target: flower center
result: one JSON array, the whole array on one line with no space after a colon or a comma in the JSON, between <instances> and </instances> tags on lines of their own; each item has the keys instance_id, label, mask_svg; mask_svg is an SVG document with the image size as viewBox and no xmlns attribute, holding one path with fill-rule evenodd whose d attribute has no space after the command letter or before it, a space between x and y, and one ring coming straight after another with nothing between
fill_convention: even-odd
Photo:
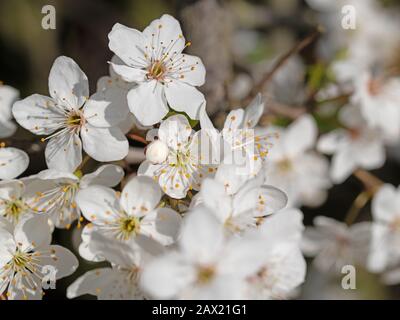
<instances>
[{"instance_id":1,"label":"flower center","mask_svg":"<svg viewBox=\"0 0 400 320\"><path fill-rule=\"evenodd\" d=\"M389 225L391 231L394 232L399 232L400 230L400 219L398 218L396 219L394 219Z\"/></svg>"},{"instance_id":2,"label":"flower center","mask_svg":"<svg viewBox=\"0 0 400 320\"><path fill-rule=\"evenodd\" d=\"M85 122L84 116L83 116L82 112L78 111L72 111L68 116L66 121L66 125L69 127L74 128L80 128Z\"/></svg>"},{"instance_id":3,"label":"flower center","mask_svg":"<svg viewBox=\"0 0 400 320\"><path fill-rule=\"evenodd\" d=\"M216 273L215 270L216 269L212 266L200 266L197 271L197 281L198 283L203 285L209 283L214 277Z\"/></svg>"},{"instance_id":4,"label":"flower center","mask_svg":"<svg viewBox=\"0 0 400 320\"><path fill-rule=\"evenodd\" d=\"M258 283L258 284L263 283L265 283L265 278L266 280L269 275L269 274L268 270L266 266L262 267L261 267L256 274L252 275L246 279L249 281L249 282L255 285Z\"/></svg>"},{"instance_id":5,"label":"flower center","mask_svg":"<svg viewBox=\"0 0 400 320\"><path fill-rule=\"evenodd\" d=\"M243 231L232 218L233 217L229 217L225 222L224 225L227 229L233 233L241 233L239 232Z\"/></svg>"},{"instance_id":6,"label":"flower center","mask_svg":"<svg viewBox=\"0 0 400 320\"><path fill-rule=\"evenodd\" d=\"M127 240L133 235L134 235L138 234L140 227L140 222L138 218L134 217L124 217L119 220L119 228L120 234L123 240Z\"/></svg>"},{"instance_id":7,"label":"flower center","mask_svg":"<svg viewBox=\"0 0 400 320\"><path fill-rule=\"evenodd\" d=\"M148 79L162 80L166 70L166 68L163 62L158 60L157 60L149 67L147 75Z\"/></svg>"},{"instance_id":8,"label":"flower center","mask_svg":"<svg viewBox=\"0 0 400 320\"><path fill-rule=\"evenodd\" d=\"M378 95L381 91L382 87L382 81L381 81L377 79L370 79L368 82L367 87L368 85L368 91L370 94L370 95L374 96Z\"/></svg>"},{"instance_id":9,"label":"flower center","mask_svg":"<svg viewBox=\"0 0 400 320\"><path fill-rule=\"evenodd\" d=\"M18 200L7 201L5 209L5 212L4 217L13 222L18 222L21 214L22 214L26 211L27 207L25 203L22 199L16 199Z\"/></svg>"},{"instance_id":10,"label":"flower center","mask_svg":"<svg viewBox=\"0 0 400 320\"><path fill-rule=\"evenodd\" d=\"M48 251L32 251L33 247L30 249L26 249L22 251L20 247L17 247L14 253L12 258L3 268L0 272L6 271L7 272L13 273L13 278L12 282L18 289L22 290L24 300L28 298L26 294L27 290L32 290L36 291L41 282L43 276L40 270L41 266L40 261L41 257L46 258L50 258L55 261L57 261L56 251L52 249ZM31 245L34 245L33 241ZM18 273L19 277L16 277Z\"/></svg>"},{"instance_id":11,"label":"flower center","mask_svg":"<svg viewBox=\"0 0 400 320\"><path fill-rule=\"evenodd\" d=\"M186 167L190 160L190 153L188 152L177 151L176 156L176 165L179 167Z\"/></svg>"},{"instance_id":12,"label":"flower center","mask_svg":"<svg viewBox=\"0 0 400 320\"><path fill-rule=\"evenodd\" d=\"M11 262L14 267L14 269L24 269L28 266L31 261L32 260L30 255L27 253L19 251L17 251L14 256Z\"/></svg>"},{"instance_id":13,"label":"flower center","mask_svg":"<svg viewBox=\"0 0 400 320\"><path fill-rule=\"evenodd\" d=\"M361 135L361 131L359 129L349 128L348 131L352 140L357 140L360 136Z\"/></svg>"},{"instance_id":14,"label":"flower center","mask_svg":"<svg viewBox=\"0 0 400 320\"><path fill-rule=\"evenodd\" d=\"M132 266L132 268L126 270L127 274L127 276L128 280L132 282L132 283L136 283L139 277L139 268L136 266Z\"/></svg>"},{"instance_id":15,"label":"flower center","mask_svg":"<svg viewBox=\"0 0 400 320\"><path fill-rule=\"evenodd\" d=\"M287 172L291 171L292 167L292 164L290 160L288 159L284 159L278 162L278 166L279 170L283 172Z\"/></svg>"}]
</instances>

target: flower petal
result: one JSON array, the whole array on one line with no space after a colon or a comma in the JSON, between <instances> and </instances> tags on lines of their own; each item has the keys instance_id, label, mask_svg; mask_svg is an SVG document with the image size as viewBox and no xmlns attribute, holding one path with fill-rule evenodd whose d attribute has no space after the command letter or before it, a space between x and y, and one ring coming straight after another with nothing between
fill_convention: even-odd
<instances>
[{"instance_id":1,"label":"flower petal","mask_svg":"<svg viewBox=\"0 0 400 320\"><path fill-rule=\"evenodd\" d=\"M206 70L203 63L199 57L194 56L186 54L179 54L175 56L174 61L179 61L176 66L167 64L168 68L169 76L173 79L184 82L192 86L202 86L205 82Z\"/></svg>"},{"instance_id":2,"label":"flower petal","mask_svg":"<svg viewBox=\"0 0 400 320\"><path fill-rule=\"evenodd\" d=\"M0 270L11 260L16 249L16 244L13 236L9 231L5 229L0 227L0 244L1 242L0 251ZM0 287L1 285L1 281L3 280L0 280Z\"/></svg>"},{"instance_id":3,"label":"flower petal","mask_svg":"<svg viewBox=\"0 0 400 320\"><path fill-rule=\"evenodd\" d=\"M208 136L208 140L211 144L212 148L212 158L216 163L220 163L221 159L221 153L220 149L221 141L221 136L219 132L214 126L206 112L206 106L207 105L203 104L200 109L199 114L199 118L202 135L204 134Z\"/></svg>"},{"instance_id":4,"label":"flower petal","mask_svg":"<svg viewBox=\"0 0 400 320\"><path fill-rule=\"evenodd\" d=\"M249 181L250 186L244 186L242 190L237 193L234 198L233 205L234 211L238 214L243 214L249 211L253 212L254 217L262 217L273 213L285 207L288 201L286 194L282 191L274 187L265 185L261 186L251 185L252 181Z\"/></svg>"},{"instance_id":5,"label":"flower petal","mask_svg":"<svg viewBox=\"0 0 400 320\"><path fill-rule=\"evenodd\" d=\"M101 185L109 187L113 187L120 183L124 175L124 171L121 167L116 165L108 164L109 165L104 165L100 167L94 172L83 176L80 182L80 187L85 188L91 185Z\"/></svg>"},{"instance_id":6,"label":"flower petal","mask_svg":"<svg viewBox=\"0 0 400 320\"><path fill-rule=\"evenodd\" d=\"M11 108L13 103L18 99L19 95L19 94L18 90L6 85L0 85L0 119L3 120L10 120L11 118Z\"/></svg>"},{"instance_id":7,"label":"flower petal","mask_svg":"<svg viewBox=\"0 0 400 320\"><path fill-rule=\"evenodd\" d=\"M235 109L237 110L232 110L227 116L225 121L223 131L224 129L224 135L226 131L227 132L229 133L234 130L240 128L243 122L244 116L244 110L242 109Z\"/></svg>"},{"instance_id":8,"label":"flower petal","mask_svg":"<svg viewBox=\"0 0 400 320\"><path fill-rule=\"evenodd\" d=\"M95 127L87 123L81 132L83 147L86 153L96 160L102 162L115 161L123 159L128 154L129 146L128 142L125 136L118 127L102 128Z\"/></svg>"},{"instance_id":9,"label":"flower petal","mask_svg":"<svg viewBox=\"0 0 400 320\"><path fill-rule=\"evenodd\" d=\"M399 190L392 185L388 184L384 184L379 190L373 199L372 204L372 213L375 220L385 223L389 223L389 224L399 217L400 199L400 194Z\"/></svg>"},{"instance_id":10,"label":"flower petal","mask_svg":"<svg viewBox=\"0 0 400 320\"><path fill-rule=\"evenodd\" d=\"M161 189L155 181L149 177L145 176L139 176L133 178L127 183L122 191L120 202L121 206L125 211L127 213L134 216L143 216L154 209L158 204L161 198Z\"/></svg>"},{"instance_id":11,"label":"flower petal","mask_svg":"<svg viewBox=\"0 0 400 320\"><path fill-rule=\"evenodd\" d=\"M213 179L206 178L203 182L201 188L200 194L203 204L209 208L216 216L223 225L231 215L232 209L231 197L228 196L225 190L224 184L218 182Z\"/></svg>"},{"instance_id":12,"label":"flower petal","mask_svg":"<svg viewBox=\"0 0 400 320\"><path fill-rule=\"evenodd\" d=\"M93 185L79 191L76 197L76 201L84 216L88 220L92 222L97 225L98 224L102 225L119 217L119 213L120 209L119 202L116 192L112 189L104 186L97 185Z\"/></svg>"},{"instance_id":13,"label":"flower petal","mask_svg":"<svg viewBox=\"0 0 400 320\"><path fill-rule=\"evenodd\" d=\"M116 271L111 268L98 268L87 272L75 280L67 289L67 298L72 299L82 295L88 294L97 296L102 288L107 288L111 287L115 279Z\"/></svg>"},{"instance_id":14,"label":"flower petal","mask_svg":"<svg viewBox=\"0 0 400 320\"><path fill-rule=\"evenodd\" d=\"M159 184L162 188L165 193L169 196L176 199L181 199L185 198L188 191L192 188L198 190L199 186L197 180L199 174L195 171L188 175L188 173L184 172L177 167L172 167L167 166L163 167L159 167L158 173L159 172L158 180ZM148 171L146 174L150 173L154 167L148 167Z\"/></svg>"},{"instance_id":15,"label":"flower petal","mask_svg":"<svg viewBox=\"0 0 400 320\"><path fill-rule=\"evenodd\" d=\"M253 128L257 125L264 110L264 104L262 100L261 94L257 94L257 96L253 99L249 105L245 110L244 119L243 124L245 128Z\"/></svg>"},{"instance_id":16,"label":"flower petal","mask_svg":"<svg viewBox=\"0 0 400 320\"><path fill-rule=\"evenodd\" d=\"M123 81L130 82L144 82L146 79L147 70L120 64L111 63L113 69L117 75L121 77Z\"/></svg>"},{"instance_id":17,"label":"flower petal","mask_svg":"<svg viewBox=\"0 0 400 320\"><path fill-rule=\"evenodd\" d=\"M109 46L110 50L114 52L122 61L129 66L133 67L142 68L147 66L143 63L146 61L145 52L145 39L141 32L135 29L130 28L116 22L108 36L109 40Z\"/></svg>"},{"instance_id":18,"label":"flower petal","mask_svg":"<svg viewBox=\"0 0 400 320\"><path fill-rule=\"evenodd\" d=\"M83 259L94 262L100 262L105 260L105 258L100 254L102 253L95 252L95 250L91 247L93 246L93 242L91 238L92 232L98 232L97 226L96 226L92 224L87 224L83 229L81 235L82 241L79 246L79 254Z\"/></svg>"},{"instance_id":19,"label":"flower petal","mask_svg":"<svg viewBox=\"0 0 400 320\"><path fill-rule=\"evenodd\" d=\"M184 223L182 228L181 235L179 242L180 246L185 254L191 261L195 261L202 264L206 264L214 262L217 257L221 252L224 241L223 225L209 212L209 210L203 207L197 207L185 217Z\"/></svg>"},{"instance_id":20,"label":"flower petal","mask_svg":"<svg viewBox=\"0 0 400 320\"><path fill-rule=\"evenodd\" d=\"M173 298L181 291L190 286L191 283L195 281L196 273L195 269L190 264L186 263L185 259L182 255L172 252L164 256L155 259L148 264L145 269L140 280L141 286L145 291L153 297L162 299Z\"/></svg>"},{"instance_id":21,"label":"flower petal","mask_svg":"<svg viewBox=\"0 0 400 320\"><path fill-rule=\"evenodd\" d=\"M186 117L182 115L173 115L161 123L158 132L158 136L161 141L165 142L168 146L174 150L177 150L187 144L189 138L192 133L192 129Z\"/></svg>"},{"instance_id":22,"label":"flower petal","mask_svg":"<svg viewBox=\"0 0 400 320\"><path fill-rule=\"evenodd\" d=\"M98 92L92 95L89 100L85 104L83 111L86 121L95 127L111 127L117 125L124 120L125 120L129 113L126 97L126 91L119 88L111 88Z\"/></svg>"},{"instance_id":23,"label":"flower petal","mask_svg":"<svg viewBox=\"0 0 400 320\"><path fill-rule=\"evenodd\" d=\"M22 218L15 228L14 233L15 240L18 245L20 245L21 250L25 250L29 248L35 248L49 245L51 241L51 229L48 222L48 215L29 215Z\"/></svg>"},{"instance_id":24,"label":"flower petal","mask_svg":"<svg viewBox=\"0 0 400 320\"><path fill-rule=\"evenodd\" d=\"M17 199L21 198L25 190L25 186L23 182L18 180L12 180L10 181L0 181L0 198L8 200L13 199ZM0 207L1 207L3 203L1 201L0 203Z\"/></svg>"},{"instance_id":25,"label":"flower petal","mask_svg":"<svg viewBox=\"0 0 400 320\"><path fill-rule=\"evenodd\" d=\"M290 156L295 156L299 154L312 148L316 141L317 133L317 129L315 121L312 117L308 115L304 115L289 126L285 132L282 138L282 142L284 146L286 153Z\"/></svg>"},{"instance_id":26,"label":"flower petal","mask_svg":"<svg viewBox=\"0 0 400 320\"><path fill-rule=\"evenodd\" d=\"M349 148L344 148L334 155L332 161L330 174L332 179L334 183L341 183L348 178L351 173L356 169L356 164L354 158L353 150Z\"/></svg>"},{"instance_id":27,"label":"flower petal","mask_svg":"<svg viewBox=\"0 0 400 320\"><path fill-rule=\"evenodd\" d=\"M367 266L368 270L372 272L383 272L390 263L392 259L396 259L397 254L393 257L391 251L392 247L390 242L390 231L386 225L376 223L372 225L372 238L370 246L370 253L368 257Z\"/></svg>"},{"instance_id":28,"label":"flower petal","mask_svg":"<svg viewBox=\"0 0 400 320\"><path fill-rule=\"evenodd\" d=\"M43 253L40 260L40 264L43 266L50 266L55 267L56 272L55 276L57 280L68 276L75 272L78 267L79 263L77 259L73 253L69 250L61 246L57 245L52 245L47 248L43 248L42 251ZM45 253L48 251L52 252L50 256L46 256Z\"/></svg>"},{"instance_id":29,"label":"flower petal","mask_svg":"<svg viewBox=\"0 0 400 320\"><path fill-rule=\"evenodd\" d=\"M54 98L59 104L71 110L77 110L82 106L89 96L89 86L87 77L74 60L65 56L59 56L54 62L49 75L49 90L50 96Z\"/></svg>"},{"instance_id":30,"label":"flower petal","mask_svg":"<svg viewBox=\"0 0 400 320\"><path fill-rule=\"evenodd\" d=\"M60 128L64 121L65 115L60 110L56 108L54 100L48 97L37 94L35 94L14 103L12 111L15 119L22 127L38 135L48 135Z\"/></svg>"},{"instance_id":31,"label":"flower petal","mask_svg":"<svg viewBox=\"0 0 400 320\"><path fill-rule=\"evenodd\" d=\"M198 90L194 87L181 81L176 80L168 83L165 88L165 92L166 98L171 108L175 110L180 112L184 112L192 119L199 119L199 114L201 106L205 103L205 98L203 94Z\"/></svg>"},{"instance_id":32,"label":"flower petal","mask_svg":"<svg viewBox=\"0 0 400 320\"><path fill-rule=\"evenodd\" d=\"M26 170L29 164L29 158L27 154L23 151L15 148L0 148L0 179L12 179L18 176Z\"/></svg>"},{"instance_id":33,"label":"flower petal","mask_svg":"<svg viewBox=\"0 0 400 320\"><path fill-rule=\"evenodd\" d=\"M0 119L0 138L6 138L11 136L16 132L17 128L14 122L5 120L4 119Z\"/></svg>"},{"instance_id":34,"label":"flower petal","mask_svg":"<svg viewBox=\"0 0 400 320\"><path fill-rule=\"evenodd\" d=\"M376 169L381 167L384 165L386 158L386 152L383 143L378 139L368 139L366 143L359 146L363 153L358 153L358 161L359 165L368 170Z\"/></svg>"},{"instance_id":35,"label":"flower petal","mask_svg":"<svg viewBox=\"0 0 400 320\"><path fill-rule=\"evenodd\" d=\"M244 184L249 178L248 175L242 174L242 167L235 165L221 164L218 168L217 173L216 171L215 179L224 185L227 194L232 195L238 192L238 191Z\"/></svg>"},{"instance_id":36,"label":"flower petal","mask_svg":"<svg viewBox=\"0 0 400 320\"><path fill-rule=\"evenodd\" d=\"M167 102L165 98L163 85L155 81L148 81L150 82L141 83L136 87L130 90L127 96L129 108L134 115L141 124L147 126L155 124L159 122L167 115L168 111Z\"/></svg>"},{"instance_id":37,"label":"flower petal","mask_svg":"<svg viewBox=\"0 0 400 320\"><path fill-rule=\"evenodd\" d=\"M348 141L346 131L342 129L337 129L321 136L317 144L317 150L323 153L327 154L331 154L335 153L338 149L339 148Z\"/></svg>"},{"instance_id":38,"label":"flower petal","mask_svg":"<svg viewBox=\"0 0 400 320\"><path fill-rule=\"evenodd\" d=\"M32 274L30 278L26 277L21 273L16 273L12 279L8 288L7 297L10 300L41 300L43 296L43 292L40 280L38 276Z\"/></svg>"},{"instance_id":39,"label":"flower petal","mask_svg":"<svg viewBox=\"0 0 400 320\"><path fill-rule=\"evenodd\" d=\"M185 46L185 42L179 22L175 18L167 14L165 14L160 18L152 21L149 26L144 29L143 34L146 38L148 43L154 46L156 52L161 47L168 47L167 53L170 55L166 57L169 58L176 53L181 53Z\"/></svg>"},{"instance_id":40,"label":"flower petal","mask_svg":"<svg viewBox=\"0 0 400 320\"><path fill-rule=\"evenodd\" d=\"M49 168L53 169L57 169L61 171L68 172L74 172L79 165L82 161L82 144L78 134L72 133L74 134L64 133L51 138L47 145L45 150L45 154L46 162Z\"/></svg>"},{"instance_id":41,"label":"flower petal","mask_svg":"<svg viewBox=\"0 0 400 320\"><path fill-rule=\"evenodd\" d=\"M159 208L145 215L141 221L140 230L141 234L146 236L157 241L163 245L169 245L175 242L178 237L181 224L181 216L175 211L169 208Z\"/></svg>"}]
</instances>

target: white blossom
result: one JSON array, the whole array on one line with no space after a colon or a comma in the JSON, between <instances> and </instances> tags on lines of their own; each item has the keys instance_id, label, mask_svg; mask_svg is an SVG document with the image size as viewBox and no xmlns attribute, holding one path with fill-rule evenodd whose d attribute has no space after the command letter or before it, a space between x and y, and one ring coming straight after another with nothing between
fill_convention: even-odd
<instances>
[{"instance_id":1,"label":"white blossom","mask_svg":"<svg viewBox=\"0 0 400 320\"><path fill-rule=\"evenodd\" d=\"M260 242L252 239L234 238L227 239L224 235L223 227L217 219L204 208L197 208L186 216L177 250L171 251L154 259L148 263L142 274L141 284L145 292L155 299L168 299L172 298L183 299L241 299L246 298L246 279L261 267L263 260L260 251L262 247Z\"/></svg>"},{"instance_id":2,"label":"white blossom","mask_svg":"<svg viewBox=\"0 0 400 320\"><path fill-rule=\"evenodd\" d=\"M102 92L94 94L89 100L89 90L87 77L75 62L70 58L62 56L55 60L49 76L49 89L50 97L35 94L15 103L13 107L14 117L21 126L37 135L47 135L43 140L49 140L45 152L46 161L49 168L70 172L74 172L82 161L82 147L93 158L99 161L111 161L123 159L128 152L128 143L121 130L117 126L126 116L128 111L123 108L123 104L116 103L112 100L104 100ZM115 89L114 94L121 98L119 91ZM112 94L111 90L108 94Z\"/></svg>"},{"instance_id":3,"label":"white blossom","mask_svg":"<svg viewBox=\"0 0 400 320\"><path fill-rule=\"evenodd\" d=\"M111 63L109 69L109 76L104 76L100 78L97 82L97 92L101 94L103 100L108 101L112 101L113 104L118 104L122 110L128 111L129 109L127 95L130 90L136 86L136 84L127 82L122 79L114 70L113 65L124 65L123 61L114 55L111 60ZM118 125L122 131L126 134L131 130L133 126L144 130L152 128L141 125L133 114L129 113Z\"/></svg>"},{"instance_id":4,"label":"white blossom","mask_svg":"<svg viewBox=\"0 0 400 320\"><path fill-rule=\"evenodd\" d=\"M368 126L380 130L384 137L389 143L398 140L400 137L400 110L399 106L400 102L400 79L396 78L390 78L386 80L378 78L374 78L371 74L365 72L358 77L355 86L355 91L352 97L353 102L360 105L362 115L367 122Z\"/></svg>"},{"instance_id":5,"label":"white blossom","mask_svg":"<svg viewBox=\"0 0 400 320\"><path fill-rule=\"evenodd\" d=\"M371 227L369 222L363 222L355 224L349 227L346 224L324 216L319 216L314 219L314 227L307 227L304 233L304 237L302 243L302 250L306 256L315 257L313 262L317 269L323 272L333 272L340 273L343 266L348 265L354 265L365 266L368 254Z\"/></svg>"},{"instance_id":6,"label":"white blossom","mask_svg":"<svg viewBox=\"0 0 400 320\"><path fill-rule=\"evenodd\" d=\"M387 67L394 58L393 52L395 52L400 42L400 38L396 31L400 26L398 17L396 13L383 6L377 0L339 0L335 1L325 0L307 0L308 4L315 9L321 12L318 18L327 31L319 45L321 54L326 57L333 59L332 70L337 80L341 83L348 83L352 84L359 79L360 74L367 70L383 68Z\"/></svg>"},{"instance_id":7,"label":"white blossom","mask_svg":"<svg viewBox=\"0 0 400 320\"><path fill-rule=\"evenodd\" d=\"M14 225L17 224L22 217L33 212L30 208L27 203L27 199L25 193L25 186L23 182L18 180L12 180L6 181L0 181L0 216L6 219Z\"/></svg>"},{"instance_id":8,"label":"white blossom","mask_svg":"<svg viewBox=\"0 0 400 320\"><path fill-rule=\"evenodd\" d=\"M298 286L304 282L306 271L306 263L300 249L300 243L304 227L302 222L303 216L300 210L290 208L282 210L271 216L267 217L258 229L249 231L256 237L266 245L260 250L259 254L264 257L264 261L260 269L253 275L248 278L248 283L249 297L252 299L285 299L290 297Z\"/></svg>"},{"instance_id":9,"label":"white blossom","mask_svg":"<svg viewBox=\"0 0 400 320\"><path fill-rule=\"evenodd\" d=\"M245 166L249 176L256 176L261 169L264 162L267 158L268 154L273 142L277 136L275 133L256 128L258 122L264 111L264 104L259 93L245 109L236 109L230 112L227 116L222 131L218 132L214 127L206 112L205 107L200 110L200 121L203 131L208 135L213 147L213 158L223 163Z\"/></svg>"},{"instance_id":10,"label":"white blossom","mask_svg":"<svg viewBox=\"0 0 400 320\"><path fill-rule=\"evenodd\" d=\"M334 130L320 137L317 147L318 151L328 154L333 154L332 162L330 172L331 179L336 183L342 183L351 173L360 168L368 170L380 168L384 163L385 159L385 151L382 136L378 131L367 126L361 115L358 107L352 106L346 106L339 112L339 118L345 127Z\"/></svg>"},{"instance_id":11,"label":"white blossom","mask_svg":"<svg viewBox=\"0 0 400 320\"><path fill-rule=\"evenodd\" d=\"M126 184L122 191L121 195L117 194L113 189L98 185L91 186L80 191L77 197L77 203L85 218L92 223L86 225L82 233L82 243L79 249L81 256L89 260L101 260L105 259L91 246L91 236L93 232L98 232L107 237L131 244L135 246L150 238L164 245L170 245L177 239L180 226L181 218L179 214L170 208L162 207L157 207L160 202L162 194L161 190L156 182L148 177L143 176L133 178Z\"/></svg>"},{"instance_id":12,"label":"white blossom","mask_svg":"<svg viewBox=\"0 0 400 320\"><path fill-rule=\"evenodd\" d=\"M54 225L59 228L69 228L74 220L78 219L78 226L80 226L81 214L80 210L76 203L76 198L80 191L92 185L100 185L108 187L113 187L120 183L124 175L123 169L119 166L108 164L100 167L95 171L91 173L83 175L80 170L74 174L51 169L44 170L37 174L24 179L26 187L25 196L27 205L36 213L43 213L47 214Z\"/></svg>"},{"instance_id":13,"label":"white blossom","mask_svg":"<svg viewBox=\"0 0 400 320\"><path fill-rule=\"evenodd\" d=\"M261 174L254 178L246 179L248 177L238 174L239 167L231 165L220 165L214 179L208 178L204 180L199 194L196 198L198 203L207 207L228 230L234 233L241 232L250 227L255 227L266 216L278 211L286 205L287 201L286 195L278 189L264 184L264 176Z\"/></svg>"},{"instance_id":14,"label":"white blossom","mask_svg":"<svg viewBox=\"0 0 400 320\"><path fill-rule=\"evenodd\" d=\"M75 256L67 249L58 245L50 245L51 241L51 231L45 216L32 215L24 217L15 227L15 229L3 222L0 228L0 237L2 245L0 248L0 294L6 293L7 298L11 300L31 299L36 300L41 299L43 295L43 282L48 272L46 268L50 267L55 270L54 279L48 279L51 281L65 277L73 273L78 266L78 262Z\"/></svg>"},{"instance_id":15,"label":"white blossom","mask_svg":"<svg viewBox=\"0 0 400 320\"><path fill-rule=\"evenodd\" d=\"M316 142L317 132L317 128L315 122L312 117L308 115L304 115L291 124L285 129L279 131L279 139L270 152L265 164L265 169L266 183L276 187L284 191L288 195L289 206L298 206L302 205L317 206L321 204L325 201L327 194L327 190L331 185L328 172L329 168L327 159L313 150ZM274 128L275 131L279 130Z\"/></svg>"},{"instance_id":16,"label":"white blossom","mask_svg":"<svg viewBox=\"0 0 400 320\"><path fill-rule=\"evenodd\" d=\"M368 262L368 267L371 272L382 272L391 269L397 269L396 275L398 276L394 277L395 273L388 275L390 282L399 282L398 270L400 263L400 252L399 248L400 242L400 189L388 184L382 186L374 197L372 203L372 212L373 218L371 247Z\"/></svg>"},{"instance_id":17,"label":"white blossom","mask_svg":"<svg viewBox=\"0 0 400 320\"><path fill-rule=\"evenodd\" d=\"M118 23L114 25L109 35L109 48L123 61L124 65L113 64L114 69L125 81L138 83L135 87L130 90L127 97L130 110L143 125L152 125L161 121L167 114L170 107L176 111L185 112L191 119L198 119L199 108L205 103L204 95L194 87L203 85L205 78L205 69L200 59L181 52L190 44L185 42L179 22L169 15L164 14L160 19L154 20L143 32L129 28Z\"/></svg>"},{"instance_id":18,"label":"white blossom","mask_svg":"<svg viewBox=\"0 0 400 320\"><path fill-rule=\"evenodd\" d=\"M164 154L164 145L168 146L168 154L164 162L156 164L151 162L150 159L143 162L139 168L138 174L150 176L157 180L163 191L169 196L173 198L180 199L184 198L190 189L199 190L202 181L206 176L214 174L216 165L212 163L211 155L207 147L209 143L207 135L203 134L203 129L194 133L186 117L182 115L174 115L163 121L157 131L150 132L155 135L162 146Z\"/></svg>"},{"instance_id":19,"label":"white blossom","mask_svg":"<svg viewBox=\"0 0 400 320\"><path fill-rule=\"evenodd\" d=\"M99 300L141 300L147 297L139 286L141 273L147 262L156 255L160 255L163 251L162 247L158 246L148 238L144 246L132 246L128 243L118 241L114 239L107 238L100 234L95 232L92 237L92 247L104 257L107 261L111 263L111 267L97 268L87 272L76 280L67 288L67 297L71 299L84 294L90 294L98 297Z\"/></svg>"}]
</instances>

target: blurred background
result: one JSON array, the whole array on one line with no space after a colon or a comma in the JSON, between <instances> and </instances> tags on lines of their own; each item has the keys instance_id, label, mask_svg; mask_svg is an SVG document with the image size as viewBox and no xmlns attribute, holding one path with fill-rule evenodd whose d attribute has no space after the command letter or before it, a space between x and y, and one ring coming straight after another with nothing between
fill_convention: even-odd
<instances>
[{"instance_id":1,"label":"blurred background","mask_svg":"<svg viewBox=\"0 0 400 320\"><path fill-rule=\"evenodd\" d=\"M48 94L47 84L49 71L56 57L63 55L73 58L87 75L90 83L91 93L95 92L97 79L108 74L108 63L113 55L108 48L108 33L116 22L141 30L164 13L172 14L181 21L186 38L192 42L189 51L203 59L207 69L206 84L201 89L206 95L208 110L215 124L221 127L225 116L230 109L241 105L253 87L270 69L272 64L300 41L316 30L322 16L302 0L256 0L252 1L236 0L151 0L63 0L0 0L0 81L19 89L22 98L34 93ZM285 67L275 74L267 90L276 103L291 107L308 105L323 82L329 78L328 67L330 57L323 48L331 46L328 27L318 39L290 58ZM360 298L379 299L400 298L400 287L383 287L376 276L362 272L357 273L358 290L341 290L339 278L320 274L310 266L306 282L298 298L308 299L356 299ZM318 208L303 208L306 224L310 224L316 215L325 215L341 220L363 187L357 179L349 178L345 183L332 188L324 205ZM373 172L382 179L397 186L400 181L400 167L398 154L391 152L384 168ZM81 260L81 266L75 275L57 283L57 290L46 291L46 298L51 299L65 297L65 288L76 277L93 266ZM49 4L56 8L56 30L44 30L41 25L42 17L42 7ZM75 249L79 239L79 230L56 230L55 240ZM30 168L27 174L33 174L45 168L42 152L33 148ZM262 119L262 125L286 123L291 119L267 114ZM400 0L385 0L380 3L394 12L400 13ZM20 128L16 137L21 145L25 139L37 139ZM320 118L318 123L322 131L328 131L334 120ZM370 220L370 211L367 205L361 213L359 220ZM393 63L400 61L400 50L396 56Z\"/></svg>"}]
</instances>

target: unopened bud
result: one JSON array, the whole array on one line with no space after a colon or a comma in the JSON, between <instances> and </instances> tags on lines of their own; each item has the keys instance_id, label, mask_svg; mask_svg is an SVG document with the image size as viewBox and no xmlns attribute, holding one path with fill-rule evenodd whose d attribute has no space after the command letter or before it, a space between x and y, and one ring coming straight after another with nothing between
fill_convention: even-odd
<instances>
[{"instance_id":1,"label":"unopened bud","mask_svg":"<svg viewBox=\"0 0 400 320\"><path fill-rule=\"evenodd\" d=\"M168 146L163 142L159 140L155 140L147 146L146 151L146 159L150 161L151 163L155 164L159 164L163 162L167 159L169 151Z\"/></svg>"}]
</instances>

